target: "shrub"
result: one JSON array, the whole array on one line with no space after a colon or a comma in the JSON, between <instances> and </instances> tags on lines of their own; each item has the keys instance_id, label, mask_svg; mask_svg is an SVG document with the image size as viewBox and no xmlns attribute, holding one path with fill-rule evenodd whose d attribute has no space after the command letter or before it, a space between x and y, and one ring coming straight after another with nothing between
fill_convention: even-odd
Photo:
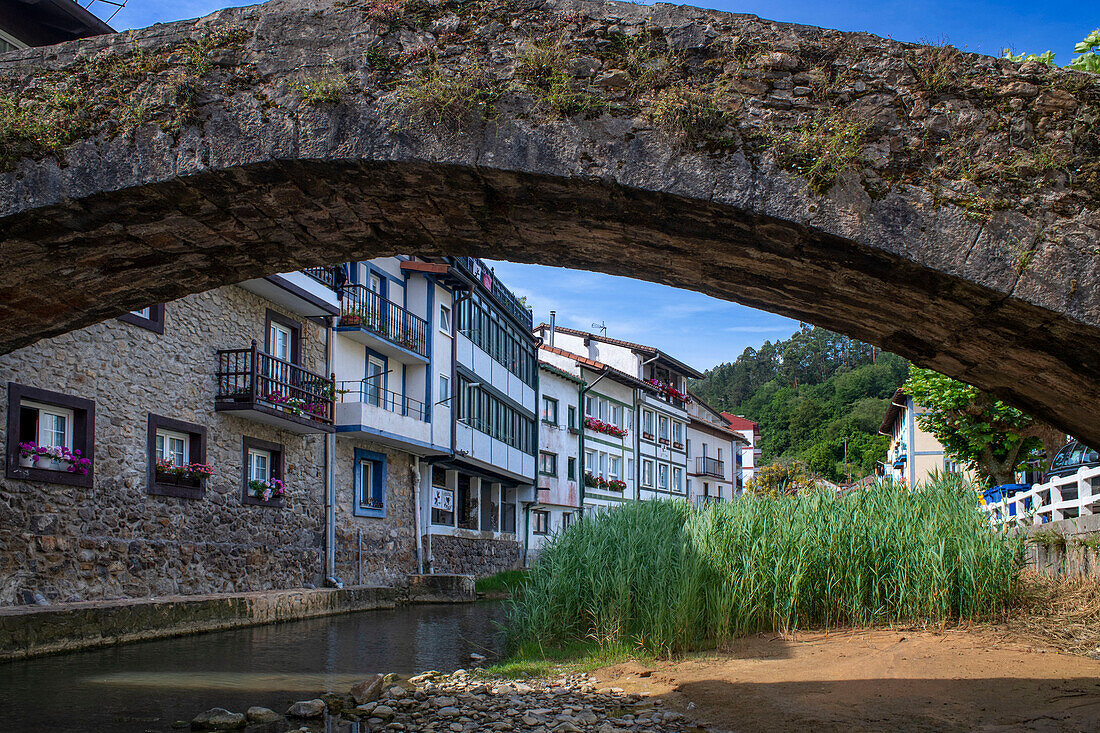
<instances>
[{"instance_id":1,"label":"shrub","mask_svg":"<svg viewBox=\"0 0 1100 733\"><path fill-rule=\"evenodd\" d=\"M637 502L581 521L545 545L525 587L508 607L514 648L535 644L554 646L592 639L608 647L625 644L660 654L712 646L737 635L767 630L980 618L1004 609L1014 590L1023 546L1020 537L994 530L978 505L977 493L957 479L943 477L917 491L887 483L840 497L820 490L785 498L747 496L735 502L694 507L677 501Z\"/></svg>"},{"instance_id":2,"label":"shrub","mask_svg":"<svg viewBox=\"0 0 1100 733\"><path fill-rule=\"evenodd\" d=\"M337 70L335 63L330 62L315 75L301 78L295 84L295 91L303 100L310 104L337 103L348 88L349 76Z\"/></svg>"},{"instance_id":3,"label":"shrub","mask_svg":"<svg viewBox=\"0 0 1100 733\"><path fill-rule=\"evenodd\" d=\"M539 104L563 116L591 113L607 107L607 103L589 90L586 85L575 79L569 67L578 56L567 47L560 38L545 38L535 43L524 45L519 50L516 60L516 75L524 84L524 89L535 97Z\"/></svg>"},{"instance_id":4,"label":"shrub","mask_svg":"<svg viewBox=\"0 0 1100 733\"><path fill-rule=\"evenodd\" d=\"M655 126L685 146L690 147L709 142L719 142L724 139L728 121L726 112L719 106L712 94L679 85L662 90L656 94L650 112L650 116Z\"/></svg>"}]
</instances>

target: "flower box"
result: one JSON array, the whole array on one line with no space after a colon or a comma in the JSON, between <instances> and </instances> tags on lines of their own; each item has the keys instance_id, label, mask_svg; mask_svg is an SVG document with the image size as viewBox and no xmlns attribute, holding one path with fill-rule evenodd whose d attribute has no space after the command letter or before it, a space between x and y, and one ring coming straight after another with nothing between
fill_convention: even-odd
<instances>
[{"instance_id":1,"label":"flower box","mask_svg":"<svg viewBox=\"0 0 1100 733\"><path fill-rule=\"evenodd\" d=\"M643 432L642 436L644 440L653 441L655 437L653 433Z\"/></svg>"},{"instance_id":2,"label":"flower box","mask_svg":"<svg viewBox=\"0 0 1100 733\"><path fill-rule=\"evenodd\" d=\"M249 491L252 497L262 501L268 502L282 499L285 492L285 487L284 482L278 479L271 479L266 481L254 480L249 480L248 485Z\"/></svg>"},{"instance_id":3,"label":"flower box","mask_svg":"<svg viewBox=\"0 0 1100 733\"><path fill-rule=\"evenodd\" d=\"M658 442L663 445L669 445L670 442L668 438L659 438Z\"/></svg>"},{"instance_id":4,"label":"flower box","mask_svg":"<svg viewBox=\"0 0 1100 733\"><path fill-rule=\"evenodd\" d=\"M683 449L684 445L683 443L679 442L673 442L672 447L678 449Z\"/></svg>"},{"instance_id":5,"label":"flower box","mask_svg":"<svg viewBox=\"0 0 1100 733\"><path fill-rule=\"evenodd\" d=\"M166 459L158 459L155 469L155 483L197 488L202 488L204 479L214 474L214 470L211 464L193 463L177 465Z\"/></svg>"},{"instance_id":6,"label":"flower box","mask_svg":"<svg viewBox=\"0 0 1100 733\"><path fill-rule=\"evenodd\" d=\"M90 460L82 456L80 449L72 450L63 446L40 446L34 442L19 443L20 459L20 466L45 470L63 471L80 475L87 475L91 464Z\"/></svg>"},{"instance_id":7,"label":"flower box","mask_svg":"<svg viewBox=\"0 0 1100 733\"><path fill-rule=\"evenodd\" d=\"M588 416L584 418L584 427L591 430L614 437L624 437L628 435L628 431L613 424L604 422L596 418Z\"/></svg>"}]
</instances>

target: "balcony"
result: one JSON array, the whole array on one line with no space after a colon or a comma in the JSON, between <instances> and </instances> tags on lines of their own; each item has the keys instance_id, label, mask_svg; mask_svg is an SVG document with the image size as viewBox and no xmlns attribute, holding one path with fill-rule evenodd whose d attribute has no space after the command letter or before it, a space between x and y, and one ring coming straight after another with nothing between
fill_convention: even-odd
<instances>
[{"instance_id":1,"label":"balcony","mask_svg":"<svg viewBox=\"0 0 1100 733\"><path fill-rule=\"evenodd\" d=\"M427 321L361 285L354 284L345 287L342 302L342 317L337 330L379 352L405 362L427 363L429 325Z\"/></svg>"},{"instance_id":2,"label":"balcony","mask_svg":"<svg viewBox=\"0 0 1100 733\"><path fill-rule=\"evenodd\" d=\"M453 260L457 266L488 289L495 300L527 329L531 329L533 325L532 312L509 289L499 282L494 271L478 258L470 257L457 257Z\"/></svg>"},{"instance_id":3,"label":"balcony","mask_svg":"<svg viewBox=\"0 0 1100 733\"><path fill-rule=\"evenodd\" d=\"M327 266L323 267L304 268L302 272L315 280L319 283L331 289L336 290L336 273L338 269L342 269L342 266Z\"/></svg>"},{"instance_id":4,"label":"balcony","mask_svg":"<svg viewBox=\"0 0 1100 733\"><path fill-rule=\"evenodd\" d=\"M407 450L412 446L423 448L430 446L432 438L427 407L423 401L382 388L375 379L337 382L336 426L339 433L361 433L376 441L395 447Z\"/></svg>"},{"instance_id":5,"label":"balcony","mask_svg":"<svg viewBox=\"0 0 1100 733\"><path fill-rule=\"evenodd\" d=\"M272 356L258 349L256 340L248 349L218 350L217 391L215 398L215 410L239 413L242 417L300 434L334 432L334 380Z\"/></svg>"},{"instance_id":6,"label":"balcony","mask_svg":"<svg viewBox=\"0 0 1100 733\"><path fill-rule=\"evenodd\" d=\"M719 478L724 478L724 461L708 457L696 457L695 471L693 475L700 476L709 476Z\"/></svg>"}]
</instances>

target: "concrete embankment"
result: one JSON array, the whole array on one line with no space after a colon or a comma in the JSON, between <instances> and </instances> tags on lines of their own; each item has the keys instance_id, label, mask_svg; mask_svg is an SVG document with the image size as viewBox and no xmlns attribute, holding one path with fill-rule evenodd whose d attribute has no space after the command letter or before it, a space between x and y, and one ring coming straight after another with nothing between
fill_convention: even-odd
<instances>
[{"instance_id":1,"label":"concrete embankment","mask_svg":"<svg viewBox=\"0 0 1100 733\"><path fill-rule=\"evenodd\" d=\"M1023 528L1028 540L1025 553L1025 565L1038 572L1056 578L1068 578L1085 577L1100 578L1100 514L1055 521L1038 525L1030 525Z\"/></svg>"},{"instance_id":2,"label":"concrete embankment","mask_svg":"<svg viewBox=\"0 0 1100 733\"><path fill-rule=\"evenodd\" d=\"M340 589L303 589L203 595L92 601L46 606L19 606L0 608L0 661L18 659L129 642L368 610L390 608L402 603L469 602L476 599L472 576L445 575L411 576L407 587L353 586Z\"/></svg>"}]
</instances>

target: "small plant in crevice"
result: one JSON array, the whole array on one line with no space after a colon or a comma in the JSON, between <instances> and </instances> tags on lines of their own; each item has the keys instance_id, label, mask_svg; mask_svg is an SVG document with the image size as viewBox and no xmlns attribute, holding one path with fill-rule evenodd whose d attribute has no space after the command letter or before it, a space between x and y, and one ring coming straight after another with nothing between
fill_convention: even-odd
<instances>
[{"instance_id":1,"label":"small plant in crevice","mask_svg":"<svg viewBox=\"0 0 1100 733\"><path fill-rule=\"evenodd\" d=\"M523 90L533 95L539 105L567 117L579 114L589 114L608 108L609 104L573 75L572 66L578 59L578 55L567 46L561 38L547 37L521 47L517 53L515 70L516 76L523 84Z\"/></svg>"},{"instance_id":2,"label":"small plant in crevice","mask_svg":"<svg viewBox=\"0 0 1100 733\"><path fill-rule=\"evenodd\" d=\"M443 68L436 58L418 70L413 76L400 84L396 92L396 102L401 111L412 121L423 123L431 127L439 126L451 132L459 132L476 122L491 117L500 94L497 81L492 78L483 66L466 66L452 71Z\"/></svg>"},{"instance_id":3,"label":"small plant in crevice","mask_svg":"<svg viewBox=\"0 0 1100 733\"><path fill-rule=\"evenodd\" d=\"M907 52L905 56L906 63L923 89L934 94L947 91L957 86L962 66L963 55L960 50L942 41Z\"/></svg>"},{"instance_id":4,"label":"small plant in crevice","mask_svg":"<svg viewBox=\"0 0 1100 733\"><path fill-rule=\"evenodd\" d=\"M349 75L337 69L335 62L330 61L318 72L312 75L302 77L294 84L294 89L303 101L312 104L321 104L325 103L334 104L339 102L349 86Z\"/></svg>"},{"instance_id":5,"label":"small plant in crevice","mask_svg":"<svg viewBox=\"0 0 1100 733\"><path fill-rule=\"evenodd\" d=\"M1063 550L1067 547L1066 537L1062 534L1054 530L1044 529L1037 531L1028 538L1029 543L1040 546L1049 551L1053 549L1059 550Z\"/></svg>"},{"instance_id":6,"label":"small plant in crevice","mask_svg":"<svg viewBox=\"0 0 1100 733\"><path fill-rule=\"evenodd\" d=\"M822 194L828 190L839 177L852 168L859 157L869 126L866 122L847 117L841 109L825 115L820 115L808 123L793 130L769 136L779 162L782 166L806 179L815 193Z\"/></svg>"},{"instance_id":7,"label":"small plant in crevice","mask_svg":"<svg viewBox=\"0 0 1100 733\"><path fill-rule=\"evenodd\" d=\"M728 116L725 110L720 106L714 94L680 85L659 91L654 97L649 114L655 126L685 146L691 147L706 143L728 144Z\"/></svg>"},{"instance_id":8,"label":"small plant in crevice","mask_svg":"<svg viewBox=\"0 0 1100 733\"><path fill-rule=\"evenodd\" d=\"M1025 249L1027 248L1016 249L1015 267L1017 275L1022 275L1029 270L1037 252L1037 248Z\"/></svg>"}]
</instances>

